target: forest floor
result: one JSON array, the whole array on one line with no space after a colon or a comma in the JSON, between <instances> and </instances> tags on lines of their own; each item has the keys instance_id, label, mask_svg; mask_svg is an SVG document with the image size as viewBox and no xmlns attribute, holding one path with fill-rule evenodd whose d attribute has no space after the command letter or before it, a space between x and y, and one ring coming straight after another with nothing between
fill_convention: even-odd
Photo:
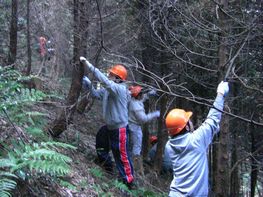
<instances>
[{"instance_id":1,"label":"forest floor","mask_svg":"<svg viewBox=\"0 0 263 197\"><path fill-rule=\"evenodd\" d=\"M40 176L32 180L27 180L18 184L17 190L13 194L13 196L40 196L55 197L59 196L68 197L72 196L77 197L100 196L167 196L172 178L171 175L158 175L151 169L152 167L145 163L145 177L139 176L135 177L137 186L137 190L130 192L123 189L123 185L117 182L118 176L117 168L112 175L105 171L93 162L96 157L95 142L95 136L97 131L103 124L101 113L102 109L99 101L95 101L90 110L82 114L75 112L72 122L69 124L67 129L58 138L53 140L70 144L76 146L77 150L60 150L73 160L70 164L72 171L66 178L54 181L52 177L44 176ZM56 118L58 110L63 104L63 99L56 99L37 104L33 106L33 110L48 114L47 126ZM7 140L15 139L18 137L11 124L6 121L0 119L0 129L5 132L1 132L0 137ZM27 131L20 130L27 139L31 137L25 133ZM67 95L67 90L61 94Z\"/></svg>"}]
</instances>

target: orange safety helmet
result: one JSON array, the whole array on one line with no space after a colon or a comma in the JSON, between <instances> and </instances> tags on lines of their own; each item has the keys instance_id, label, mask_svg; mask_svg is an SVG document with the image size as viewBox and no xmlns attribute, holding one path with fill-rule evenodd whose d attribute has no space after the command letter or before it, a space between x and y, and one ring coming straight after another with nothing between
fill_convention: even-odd
<instances>
[{"instance_id":1,"label":"orange safety helmet","mask_svg":"<svg viewBox=\"0 0 263 197\"><path fill-rule=\"evenodd\" d=\"M135 98L139 95L140 91L141 93L142 87L138 85L136 86L130 86L129 89L133 98L134 96Z\"/></svg>"},{"instance_id":2,"label":"orange safety helmet","mask_svg":"<svg viewBox=\"0 0 263 197\"><path fill-rule=\"evenodd\" d=\"M149 140L152 145L154 145L157 141L158 140L157 136L150 136Z\"/></svg>"},{"instance_id":3,"label":"orange safety helmet","mask_svg":"<svg viewBox=\"0 0 263 197\"><path fill-rule=\"evenodd\" d=\"M166 117L166 126L168 130L168 134L172 136L178 134L186 125L193 113L189 111L190 112L187 112L181 109L176 108L172 110L171 110Z\"/></svg>"},{"instance_id":4,"label":"orange safety helmet","mask_svg":"<svg viewBox=\"0 0 263 197\"><path fill-rule=\"evenodd\" d=\"M114 65L113 67L109 69L109 72L117 76L123 80L124 81L126 80L127 76L127 71L125 67L121 65Z\"/></svg>"}]
</instances>

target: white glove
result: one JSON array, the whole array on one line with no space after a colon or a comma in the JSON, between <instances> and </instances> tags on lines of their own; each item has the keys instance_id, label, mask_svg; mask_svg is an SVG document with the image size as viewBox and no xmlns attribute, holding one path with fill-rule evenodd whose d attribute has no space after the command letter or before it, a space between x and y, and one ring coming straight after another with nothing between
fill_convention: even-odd
<instances>
[{"instance_id":1,"label":"white glove","mask_svg":"<svg viewBox=\"0 0 263 197\"><path fill-rule=\"evenodd\" d=\"M160 117L160 111L158 110L154 112L153 113L154 117Z\"/></svg>"},{"instance_id":2,"label":"white glove","mask_svg":"<svg viewBox=\"0 0 263 197\"><path fill-rule=\"evenodd\" d=\"M149 91L148 94L150 96L156 96L157 94L156 90L154 89L153 89Z\"/></svg>"},{"instance_id":3,"label":"white glove","mask_svg":"<svg viewBox=\"0 0 263 197\"><path fill-rule=\"evenodd\" d=\"M84 76L82 82L84 86L84 87L89 88L91 83L90 79L86 76Z\"/></svg>"},{"instance_id":4,"label":"white glove","mask_svg":"<svg viewBox=\"0 0 263 197\"><path fill-rule=\"evenodd\" d=\"M223 95L224 96L226 96L227 95L229 91L229 87L228 82L221 81L217 88L217 93L219 93Z\"/></svg>"},{"instance_id":5,"label":"white glove","mask_svg":"<svg viewBox=\"0 0 263 197\"><path fill-rule=\"evenodd\" d=\"M85 62L86 60L86 58L82 56L81 55L80 60L81 62Z\"/></svg>"},{"instance_id":6,"label":"white glove","mask_svg":"<svg viewBox=\"0 0 263 197\"><path fill-rule=\"evenodd\" d=\"M89 69L94 69L94 67L85 57L81 56L80 58L80 62L84 63Z\"/></svg>"}]
</instances>

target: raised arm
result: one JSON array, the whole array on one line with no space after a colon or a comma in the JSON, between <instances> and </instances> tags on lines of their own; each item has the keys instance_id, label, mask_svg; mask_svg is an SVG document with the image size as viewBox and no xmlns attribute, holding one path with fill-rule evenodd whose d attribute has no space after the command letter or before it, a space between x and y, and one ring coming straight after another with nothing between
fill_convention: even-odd
<instances>
[{"instance_id":1,"label":"raised arm","mask_svg":"<svg viewBox=\"0 0 263 197\"><path fill-rule=\"evenodd\" d=\"M90 91L92 96L93 97L94 97L101 100L103 97L103 95L104 89L102 89L96 90L93 86L90 80L87 76L84 76L83 78L83 82L82 82L84 87Z\"/></svg>"},{"instance_id":2,"label":"raised arm","mask_svg":"<svg viewBox=\"0 0 263 197\"><path fill-rule=\"evenodd\" d=\"M100 70L96 68L84 57L80 57L81 64L82 62L92 74L101 82L107 86L110 86L113 82L106 77Z\"/></svg>"},{"instance_id":3,"label":"raised arm","mask_svg":"<svg viewBox=\"0 0 263 197\"><path fill-rule=\"evenodd\" d=\"M141 124L151 121L151 120L160 116L160 111L155 111L147 114L143 111L145 110L141 110L139 111L135 111L135 116L136 118L140 123Z\"/></svg>"},{"instance_id":4,"label":"raised arm","mask_svg":"<svg viewBox=\"0 0 263 197\"><path fill-rule=\"evenodd\" d=\"M223 81L218 85L217 92L217 96L213 104L214 107L210 109L210 110L206 119L202 125L196 130L194 132L195 139L196 139L198 143L206 149L212 141L215 134L219 132L220 125L219 127L219 125L221 120L222 112L224 104L224 98L228 93L229 89L228 82L223 82Z\"/></svg>"}]
</instances>

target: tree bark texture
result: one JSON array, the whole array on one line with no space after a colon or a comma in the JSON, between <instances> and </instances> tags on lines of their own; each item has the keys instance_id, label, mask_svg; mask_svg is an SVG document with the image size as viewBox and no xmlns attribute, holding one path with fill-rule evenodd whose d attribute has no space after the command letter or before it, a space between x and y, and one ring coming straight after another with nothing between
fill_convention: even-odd
<instances>
[{"instance_id":1,"label":"tree bark texture","mask_svg":"<svg viewBox=\"0 0 263 197\"><path fill-rule=\"evenodd\" d=\"M142 62L145 67L145 68L151 70L150 65L152 65L153 59L151 55L152 53L152 49L151 47L147 47L147 40L149 43L149 38L145 32L144 31L141 35L141 45L142 45L144 49L142 52ZM143 127L143 132L142 151L142 155L144 159L147 159L149 150L149 136L150 138L149 129L149 125L147 122ZM149 111L150 105L149 100L145 100L147 101L144 104L145 112L148 113ZM148 77L144 76L143 77L141 80L145 83L149 82L148 81Z\"/></svg>"},{"instance_id":2,"label":"tree bark texture","mask_svg":"<svg viewBox=\"0 0 263 197\"><path fill-rule=\"evenodd\" d=\"M240 146L240 142L238 136L239 135L238 132L240 129L234 122L231 122L230 126L231 136L231 144L232 142L231 149L231 170L239 159L238 154L238 147ZM239 177L240 166L237 166L232 172L230 175L230 192L231 196L237 196L239 195L240 185L240 175ZM232 92L234 97L238 96L239 88L238 90L236 86L232 86L231 92ZM234 109L238 109L241 104L239 101L234 103L233 102Z\"/></svg>"},{"instance_id":3,"label":"tree bark texture","mask_svg":"<svg viewBox=\"0 0 263 197\"><path fill-rule=\"evenodd\" d=\"M251 179L250 186L250 196L252 197L256 196L257 182L259 182L259 173L262 169L263 159L263 145L262 140L263 142L263 135L261 131L260 133L260 128L252 123L253 124L250 124L251 145L251 166L250 181ZM260 114L254 113L256 110L257 105L255 105L255 106L252 118L257 121L259 121Z\"/></svg>"},{"instance_id":4,"label":"tree bark texture","mask_svg":"<svg viewBox=\"0 0 263 197\"><path fill-rule=\"evenodd\" d=\"M229 182L230 184L229 177L229 154L228 145L230 140L229 135L229 118L226 116L222 115L222 118L220 126L219 143L217 155L217 166L216 173L214 173L216 177L215 179L216 183L214 188L215 196L229 196ZM220 36L219 53L218 51L219 61L219 71L220 69L219 78L218 82L219 81L223 80L224 73L225 69L226 71L225 64L227 61L227 49L226 45L227 45L226 33L228 29L227 30L227 25L225 15L220 9L219 14L219 20L220 26L222 30L219 36ZM223 9L227 9L227 1L225 0L221 0L220 2ZM227 105L226 101L224 105Z\"/></svg>"},{"instance_id":5,"label":"tree bark texture","mask_svg":"<svg viewBox=\"0 0 263 197\"><path fill-rule=\"evenodd\" d=\"M82 79L84 75L84 66L79 63L79 57L86 54L87 46L87 32L88 26L87 9L86 11L87 6L87 2L85 1L74 0L74 7L73 11L74 17L74 40L73 59L73 63L72 80L71 85L66 101L66 107L63 107L58 114L58 116L54 122L53 122L52 126L49 130L51 134L55 137L59 136L63 131L67 129L67 125L68 125L76 109L77 102L80 95L82 84Z\"/></svg>"},{"instance_id":6,"label":"tree bark texture","mask_svg":"<svg viewBox=\"0 0 263 197\"><path fill-rule=\"evenodd\" d=\"M28 62L26 74L29 75L30 75L31 71L31 53L32 55L31 46L31 42L30 27L30 0L27 0L27 50Z\"/></svg>"},{"instance_id":7,"label":"tree bark texture","mask_svg":"<svg viewBox=\"0 0 263 197\"><path fill-rule=\"evenodd\" d=\"M17 51L17 36L18 26L17 28L18 15L17 10L18 0L12 0L12 9L10 27L10 41L9 48L8 63L9 65L15 63L16 59Z\"/></svg>"},{"instance_id":8,"label":"tree bark texture","mask_svg":"<svg viewBox=\"0 0 263 197\"><path fill-rule=\"evenodd\" d=\"M164 94L160 100L161 105L160 106L160 116L158 119L158 131L157 135L158 141L157 145L156 154L154 160L154 168L160 175L161 169L162 171L162 167L163 159L164 149L167 139L167 132L164 132L164 122L163 118L162 118L165 112L167 103L167 96L165 95Z\"/></svg>"}]
</instances>

